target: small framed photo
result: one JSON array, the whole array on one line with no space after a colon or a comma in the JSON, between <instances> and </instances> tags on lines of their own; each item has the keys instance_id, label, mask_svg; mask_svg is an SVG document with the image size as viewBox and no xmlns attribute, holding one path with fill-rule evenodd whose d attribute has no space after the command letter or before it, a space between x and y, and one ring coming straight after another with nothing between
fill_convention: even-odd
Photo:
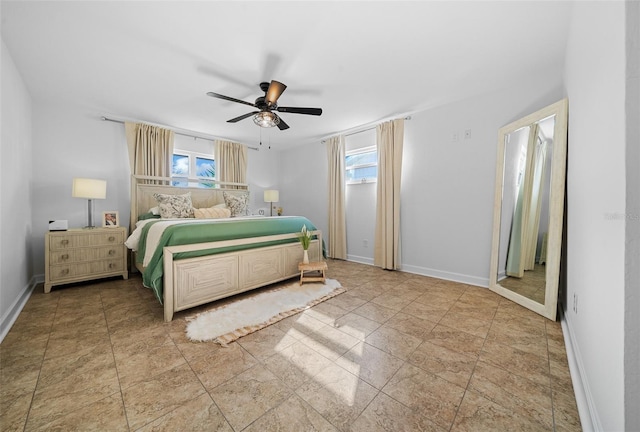
<instances>
[{"instance_id":1,"label":"small framed photo","mask_svg":"<svg viewBox=\"0 0 640 432\"><path fill-rule=\"evenodd\" d=\"M102 213L102 226L105 227L118 227L119 225L119 216L118 211L106 211Z\"/></svg>"}]
</instances>

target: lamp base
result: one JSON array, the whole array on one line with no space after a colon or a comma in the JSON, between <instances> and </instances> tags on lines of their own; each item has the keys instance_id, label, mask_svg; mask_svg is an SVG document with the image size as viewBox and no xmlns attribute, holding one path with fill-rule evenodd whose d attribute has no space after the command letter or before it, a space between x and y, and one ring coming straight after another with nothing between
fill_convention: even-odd
<instances>
[{"instance_id":1,"label":"lamp base","mask_svg":"<svg viewBox=\"0 0 640 432\"><path fill-rule=\"evenodd\" d=\"M88 220L87 225L82 229L91 229L96 228L93 223L93 201L92 199L88 199Z\"/></svg>"}]
</instances>

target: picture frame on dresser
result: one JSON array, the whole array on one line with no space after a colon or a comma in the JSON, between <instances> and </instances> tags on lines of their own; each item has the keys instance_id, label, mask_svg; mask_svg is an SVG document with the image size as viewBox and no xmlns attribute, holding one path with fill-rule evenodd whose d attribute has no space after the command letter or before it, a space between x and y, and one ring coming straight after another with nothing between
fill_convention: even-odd
<instances>
[{"instance_id":1,"label":"picture frame on dresser","mask_svg":"<svg viewBox=\"0 0 640 432\"><path fill-rule=\"evenodd\" d=\"M117 211L104 211L106 212L102 212L102 226L107 228L114 227L118 227L119 225L119 212Z\"/></svg>"}]
</instances>

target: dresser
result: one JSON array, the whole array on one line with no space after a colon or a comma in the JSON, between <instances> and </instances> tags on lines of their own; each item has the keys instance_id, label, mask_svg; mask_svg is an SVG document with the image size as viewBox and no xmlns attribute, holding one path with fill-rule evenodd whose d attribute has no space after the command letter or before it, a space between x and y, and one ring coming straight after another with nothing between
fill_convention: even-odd
<instances>
[{"instance_id":1,"label":"dresser","mask_svg":"<svg viewBox=\"0 0 640 432\"><path fill-rule=\"evenodd\" d=\"M126 228L122 227L112 228L72 229L67 231L49 232L45 234L45 277L44 292L48 294L53 286L114 276L122 276L124 280L128 278L126 248L124 244L126 237Z\"/></svg>"}]
</instances>

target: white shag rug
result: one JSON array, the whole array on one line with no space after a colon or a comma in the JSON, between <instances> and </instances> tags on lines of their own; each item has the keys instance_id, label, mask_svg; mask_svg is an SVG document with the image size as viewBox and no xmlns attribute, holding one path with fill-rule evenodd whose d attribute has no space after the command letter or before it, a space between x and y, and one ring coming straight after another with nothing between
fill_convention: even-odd
<instances>
[{"instance_id":1,"label":"white shag rug","mask_svg":"<svg viewBox=\"0 0 640 432\"><path fill-rule=\"evenodd\" d=\"M345 291L337 280L326 278L324 283L305 283L300 286L299 281L289 282L265 292L227 304L216 309L204 312L187 319L188 323L186 330L187 337L194 341L214 341L224 346L241 337L261 329L292 315L342 293Z\"/></svg>"}]
</instances>

